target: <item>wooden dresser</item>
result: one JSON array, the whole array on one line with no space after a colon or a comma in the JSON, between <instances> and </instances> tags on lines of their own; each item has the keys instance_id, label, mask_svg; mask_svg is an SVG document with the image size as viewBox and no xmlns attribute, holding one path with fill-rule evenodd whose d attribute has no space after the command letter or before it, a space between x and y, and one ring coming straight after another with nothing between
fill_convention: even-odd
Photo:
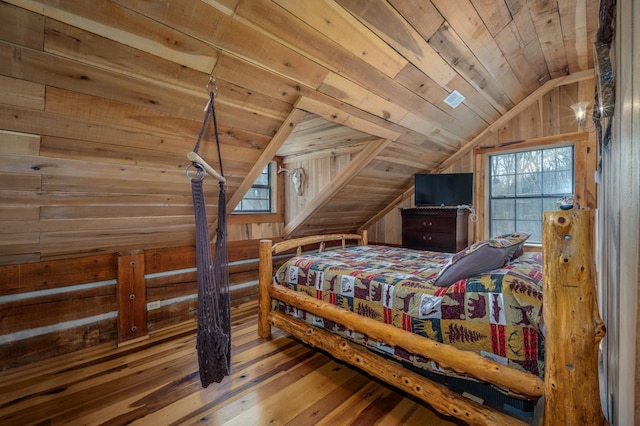
<instances>
[{"instance_id":1,"label":"wooden dresser","mask_svg":"<svg viewBox=\"0 0 640 426\"><path fill-rule=\"evenodd\" d=\"M402 247L424 250L455 253L468 246L468 210L454 208L410 208L401 210L402 220Z\"/></svg>"}]
</instances>

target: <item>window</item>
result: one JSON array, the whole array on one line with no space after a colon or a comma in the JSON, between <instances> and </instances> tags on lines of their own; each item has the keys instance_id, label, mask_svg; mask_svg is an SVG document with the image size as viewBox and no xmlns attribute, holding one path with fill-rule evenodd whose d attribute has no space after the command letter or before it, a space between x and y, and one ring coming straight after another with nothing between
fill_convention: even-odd
<instances>
[{"instance_id":1,"label":"window","mask_svg":"<svg viewBox=\"0 0 640 426\"><path fill-rule=\"evenodd\" d=\"M271 161L265 168L252 186L234 210L234 213L242 212L251 213L268 213L272 212L272 171L273 167Z\"/></svg>"},{"instance_id":2,"label":"window","mask_svg":"<svg viewBox=\"0 0 640 426\"><path fill-rule=\"evenodd\" d=\"M491 236L517 231L531 233L528 242L541 243L542 237L542 213L547 210L557 210L557 200L574 193L574 153L573 146L560 147L491 155L489 164L490 176L489 188L490 232Z\"/></svg>"}]
</instances>

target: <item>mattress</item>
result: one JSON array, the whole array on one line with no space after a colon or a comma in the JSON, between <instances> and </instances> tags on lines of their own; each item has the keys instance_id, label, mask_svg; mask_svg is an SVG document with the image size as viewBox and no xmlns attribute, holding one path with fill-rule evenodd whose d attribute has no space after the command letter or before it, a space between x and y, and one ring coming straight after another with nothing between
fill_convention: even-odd
<instances>
[{"instance_id":1,"label":"mattress","mask_svg":"<svg viewBox=\"0 0 640 426\"><path fill-rule=\"evenodd\" d=\"M540 253L526 253L500 268L462 279L447 287L434 286L433 282L452 254L373 245L355 247L302 255L291 259L278 269L273 279L275 285L282 285L361 315L464 350L472 351L501 364L534 374L542 378L544 374L544 340L542 332L542 257ZM279 301L274 301L275 308L315 326L320 327L416 368L447 376L461 377L452 371L444 369L431 360L370 338L338 324L287 305Z\"/></svg>"}]
</instances>

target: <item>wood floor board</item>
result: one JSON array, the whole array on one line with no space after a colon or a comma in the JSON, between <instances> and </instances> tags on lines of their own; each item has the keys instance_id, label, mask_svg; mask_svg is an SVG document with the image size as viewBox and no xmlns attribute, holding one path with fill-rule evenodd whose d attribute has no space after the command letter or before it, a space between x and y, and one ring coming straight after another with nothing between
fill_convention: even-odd
<instances>
[{"instance_id":1,"label":"wood floor board","mask_svg":"<svg viewBox=\"0 0 640 426\"><path fill-rule=\"evenodd\" d=\"M247 368L235 368L231 376L215 387L212 385L198 393L194 393L168 407L135 423L141 425L152 420L168 420L170 415L172 420L163 423L177 425L195 423L202 424L202 419L206 419L204 424L225 424L216 419L224 418L229 405L238 405L237 401L245 401L251 398L246 395L258 393L263 389L272 391L292 381L291 377L287 373L302 376L326 362L319 354L311 354L307 351L299 352L298 348L291 346L288 353L282 356L275 354L264 362L260 361L253 364L247 364ZM278 364L277 359L287 360L287 362Z\"/></svg>"},{"instance_id":2,"label":"wood floor board","mask_svg":"<svg viewBox=\"0 0 640 426\"><path fill-rule=\"evenodd\" d=\"M90 388L98 388L106 384L113 384L132 375L137 375L151 369L156 368L159 364L170 365L180 358L188 357L184 363L192 362L193 343L177 340L161 344L144 351L137 351L112 359L111 354L100 351L104 356L77 364L61 365L59 371L51 372L40 376L32 377L27 380L14 382L14 385L0 396L0 402L4 405L6 400L21 401L12 405L13 410L22 406L28 410L33 401L29 396L38 395L39 406L47 400L57 401L63 393L83 392ZM158 355L158 351L162 351L162 355ZM56 392L51 392L52 388Z\"/></svg>"},{"instance_id":3,"label":"wood floor board","mask_svg":"<svg viewBox=\"0 0 640 426\"><path fill-rule=\"evenodd\" d=\"M120 399L143 392L147 389L158 386L174 377L183 377L193 371L192 356L188 355L177 359L172 359L161 368L162 376L153 366L148 369L123 369L119 371L109 370L98 373L99 377L94 376L93 380L81 381L64 386L57 387L52 394L46 395L46 401L39 400L36 406L27 406L14 413L9 419L12 423L24 425L31 424L31 419L41 417L49 420L53 424L66 424L75 423L77 418L81 424L85 416L91 416L96 407L108 406L118 403ZM114 376L112 380L106 380L110 376Z\"/></svg>"},{"instance_id":4,"label":"wood floor board","mask_svg":"<svg viewBox=\"0 0 640 426\"><path fill-rule=\"evenodd\" d=\"M345 401L351 400L351 396L360 394L362 390L368 387L368 384L373 383L369 378L361 374L355 374L320 401L316 402L305 410L301 412L295 417L291 419L290 424L319 424L326 423L336 409L345 403Z\"/></svg>"},{"instance_id":5,"label":"wood floor board","mask_svg":"<svg viewBox=\"0 0 640 426\"><path fill-rule=\"evenodd\" d=\"M257 304L254 300L232 308L232 373L220 383L203 388L199 380L197 353L195 347L195 321L152 332L147 339L122 346L104 345L10 370L0 372L0 424L5 425L174 425L373 425L431 425L448 426L458 424L435 413L426 406L347 366L291 338L281 331L274 329L272 339L257 338Z\"/></svg>"},{"instance_id":6,"label":"wood floor board","mask_svg":"<svg viewBox=\"0 0 640 426\"><path fill-rule=\"evenodd\" d=\"M338 405L326 416L317 424L322 425L330 425L339 422L343 422L349 424L360 418L363 413L372 403L379 403L383 401L385 396L391 391L381 386L376 382L370 381L362 387L352 394ZM394 394L400 399L402 398L399 394Z\"/></svg>"},{"instance_id":7,"label":"wood floor board","mask_svg":"<svg viewBox=\"0 0 640 426\"><path fill-rule=\"evenodd\" d=\"M247 408L240 413L235 409L229 413L231 417L219 424L251 424L255 418L262 418L266 424L287 424L297 415L309 407L313 407L316 401L322 402L324 398L356 373L346 367L340 366L336 367L333 363L327 363L302 374L298 371L288 372L279 381L288 381L292 375L298 379L289 386L272 389L263 387L248 395L247 401L243 401L243 405ZM288 401L288 404L282 404L282 401Z\"/></svg>"}]
</instances>

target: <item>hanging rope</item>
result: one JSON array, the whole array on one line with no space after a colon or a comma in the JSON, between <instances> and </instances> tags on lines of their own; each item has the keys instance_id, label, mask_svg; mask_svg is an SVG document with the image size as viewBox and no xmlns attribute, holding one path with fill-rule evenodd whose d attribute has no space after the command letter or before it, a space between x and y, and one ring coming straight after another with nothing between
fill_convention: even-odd
<instances>
[{"instance_id":1,"label":"hanging rope","mask_svg":"<svg viewBox=\"0 0 640 426\"><path fill-rule=\"evenodd\" d=\"M218 215L214 261L212 257L205 202L202 183L207 174L208 164L194 161L187 168L186 173L191 182L196 228L196 254L198 289L198 304L197 349L200 378L202 386L206 388L209 384L221 382L224 377L230 374L231 366L231 329L228 267L228 252L226 238L226 194L224 178L219 180ZM214 130L220 167L220 177L224 176L222 168L222 162L214 104L214 98L218 91L212 76L207 86L209 97L201 130L194 148L195 158L201 159L197 154L210 118L213 119ZM195 169L195 177L189 175L189 169L192 165ZM209 86L214 84L214 90Z\"/></svg>"}]
</instances>

